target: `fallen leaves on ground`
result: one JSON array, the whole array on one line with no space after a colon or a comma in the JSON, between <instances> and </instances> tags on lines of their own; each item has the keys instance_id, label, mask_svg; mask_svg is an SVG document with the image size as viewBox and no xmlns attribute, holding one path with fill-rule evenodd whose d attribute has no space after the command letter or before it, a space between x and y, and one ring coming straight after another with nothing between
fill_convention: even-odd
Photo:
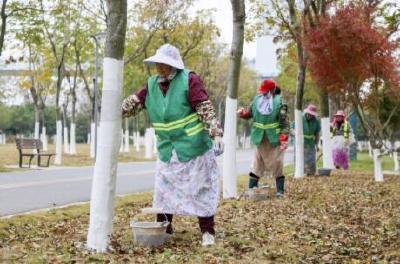
<instances>
[{"instance_id":1,"label":"fallen leaves on ground","mask_svg":"<svg viewBox=\"0 0 400 264\"><path fill-rule=\"evenodd\" d=\"M133 242L131 229L129 225L130 220L138 213L140 208L151 206L151 194L118 199L115 212L114 231L110 241L110 252L105 254L96 254L86 250L85 245L89 217L88 206L79 209L85 213L64 212L61 208L38 216L32 215L0 220L0 262L31 263L174 263L341 263L400 263L400 176L386 176L384 183L377 183L372 180L372 175L368 173L352 173L348 172L326 177L309 177L298 180L290 178L287 182L287 193L284 199L274 198L271 190L271 199L256 202L242 199L221 201L216 218L217 242L216 246L205 248L200 245L201 237L195 217L174 217L174 235L162 248L148 248L136 246Z\"/></svg>"}]
</instances>

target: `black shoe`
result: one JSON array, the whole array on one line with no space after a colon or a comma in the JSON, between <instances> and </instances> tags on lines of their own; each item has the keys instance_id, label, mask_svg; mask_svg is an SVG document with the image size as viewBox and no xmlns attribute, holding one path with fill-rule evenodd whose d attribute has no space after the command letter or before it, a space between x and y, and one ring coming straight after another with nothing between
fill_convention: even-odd
<instances>
[{"instance_id":1,"label":"black shoe","mask_svg":"<svg viewBox=\"0 0 400 264\"><path fill-rule=\"evenodd\" d=\"M284 195L284 188L285 176L281 176L276 178L276 187L277 191L276 196L279 197L283 197Z\"/></svg>"},{"instance_id":2,"label":"black shoe","mask_svg":"<svg viewBox=\"0 0 400 264\"><path fill-rule=\"evenodd\" d=\"M255 175L254 173L250 172L249 175L250 176L249 181L249 189L256 188L258 187L259 176Z\"/></svg>"}]
</instances>

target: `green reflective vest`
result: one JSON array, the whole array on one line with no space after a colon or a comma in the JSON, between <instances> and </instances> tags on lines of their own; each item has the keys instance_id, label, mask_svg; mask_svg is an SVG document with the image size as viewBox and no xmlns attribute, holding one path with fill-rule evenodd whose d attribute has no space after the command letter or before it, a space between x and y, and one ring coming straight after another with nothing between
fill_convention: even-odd
<instances>
[{"instance_id":1,"label":"green reflective vest","mask_svg":"<svg viewBox=\"0 0 400 264\"><path fill-rule=\"evenodd\" d=\"M333 126L331 133L332 136L344 136L345 139L348 139L349 137L349 123L346 121L345 120L343 124L338 130L335 125L334 128Z\"/></svg>"},{"instance_id":2,"label":"green reflective vest","mask_svg":"<svg viewBox=\"0 0 400 264\"><path fill-rule=\"evenodd\" d=\"M274 146L278 146L279 142L279 135L280 131L279 122L279 114L282 103L281 96L277 95L273 96L273 111L268 115L262 115L257 109L257 101L262 95L258 95L254 97L251 107L253 118L253 123L251 131L251 142L256 145L259 146L262 140L266 135L270 144Z\"/></svg>"},{"instance_id":3,"label":"green reflective vest","mask_svg":"<svg viewBox=\"0 0 400 264\"><path fill-rule=\"evenodd\" d=\"M158 76L153 76L148 79L148 90L145 103L145 106L148 112L150 121L154 127L157 139L157 146L159 159L164 162L169 162L171 158L174 149L180 162L186 162L194 158L203 154L212 147L212 143L208 134L204 129L203 123L199 119L197 114L192 108L188 101L189 71L181 69L170 83L168 90L164 97L157 81Z\"/></svg>"},{"instance_id":4,"label":"green reflective vest","mask_svg":"<svg viewBox=\"0 0 400 264\"><path fill-rule=\"evenodd\" d=\"M316 142L315 141L315 135L317 135L320 131L321 130L320 121L315 117L308 121L305 115L303 115L303 126L304 142L304 146L308 146L311 147L315 146Z\"/></svg>"}]
</instances>

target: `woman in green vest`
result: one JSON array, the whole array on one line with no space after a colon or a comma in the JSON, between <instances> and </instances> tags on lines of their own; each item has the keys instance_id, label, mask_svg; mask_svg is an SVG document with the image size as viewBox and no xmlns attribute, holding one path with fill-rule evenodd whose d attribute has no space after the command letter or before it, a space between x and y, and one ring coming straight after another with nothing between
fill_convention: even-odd
<instances>
[{"instance_id":1,"label":"woman in green vest","mask_svg":"<svg viewBox=\"0 0 400 264\"><path fill-rule=\"evenodd\" d=\"M321 128L320 121L317 117L318 117L317 109L315 105L311 104L304 110L303 121L304 147L304 165L305 171L307 176L315 175L316 171L316 153L318 148L318 144L320 136L320 132Z\"/></svg>"},{"instance_id":2,"label":"woman in green vest","mask_svg":"<svg viewBox=\"0 0 400 264\"><path fill-rule=\"evenodd\" d=\"M251 131L251 142L257 146L255 153L252 170L249 174L249 188L257 188L259 179L265 173L271 173L276 180L276 187L277 191L276 195L283 198L284 192L284 185L285 177L283 174L283 151L286 149L289 131L289 125L287 113L287 105L283 104L280 95L276 94L276 83L272 80L264 80L261 84L258 90L259 94L255 96L249 109L239 108L238 113L241 118L248 119L253 118L253 123Z\"/></svg>"},{"instance_id":3,"label":"woman in green vest","mask_svg":"<svg viewBox=\"0 0 400 264\"><path fill-rule=\"evenodd\" d=\"M140 91L127 97L122 103L122 115L126 117L137 114L141 109L146 109L151 123L155 130L157 141L158 159L156 169L153 203L153 208L160 208L164 214L157 215L157 221L163 221L167 220L171 223L174 214L182 215L197 216L202 234L202 246L215 244L214 215L217 208L219 193L219 181L220 175L216 161L216 155L220 155L223 151L222 138L222 129L216 117L214 109L205 89L201 78L193 72L185 69L178 49L170 44L165 44L158 49L155 55L143 61L147 64L156 66L157 74L149 78L146 84ZM172 223L167 227L167 233L173 234Z\"/></svg>"}]
</instances>

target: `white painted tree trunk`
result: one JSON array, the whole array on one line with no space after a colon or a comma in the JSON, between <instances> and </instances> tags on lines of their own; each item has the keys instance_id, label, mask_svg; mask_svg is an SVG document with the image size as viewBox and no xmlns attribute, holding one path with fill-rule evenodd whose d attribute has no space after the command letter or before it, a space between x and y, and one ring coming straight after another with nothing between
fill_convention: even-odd
<instances>
[{"instance_id":1,"label":"white painted tree trunk","mask_svg":"<svg viewBox=\"0 0 400 264\"><path fill-rule=\"evenodd\" d=\"M38 133L40 133L39 129L40 131L40 125L38 121L35 122L34 135L34 139L40 139L40 134ZM32 150L34 154L38 152L36 151L38 150L34 149Z\"/></svg>"},{"instance_id":2,"label":"white painted tree trunk","mask_svg":"<svg viewBox=\"0 0 400 264\"><path fill-rule=\"evenodd\" d=\"M368 142L368 146L369 156L372 157L373 155L372 148L370 142Z\"/></svg>"},{"instance_id":3,"label":"white painted tree trunk","mask_svg":"<svg viewBox=\"0 0 400 264\"><path fill-rule=\"evenodd\" d=\"M56 147L54 164L59 165L61 165L62 161L62 124L61 120L57 120L56 123Z\"/></svg>"},{"instance_id":4,"label":"white painted tree trunk","mask_svg":"<svg viewBox=\"0 0 400 264\"><path fill-rule=\"evenodd\" d=\"M136 132L135 137L136 137L135 144L136 151L139 152L140 150L140 132L138 132L140 131Z\"/></svg>"},{"instance_id":5,"label":"white painted tree trunk","mask_svg":"<svg viewBox=\"0 0 400 264\"><path fill-rule=\"evenodd\" d=\"M99 252L106 251L112 230L114 203L114 199L116 187L117 161L121 135L121 114L120 110L121 102L121 95L123 75L123 61L107 57L103 61L104 68L103 75L103 89L100 127L99 130L98 149L94 171L91 196L89 229L87 237L87 246Z\"/></svg>"},{"instance_id":6,"label":"white painted tree trunk","mask_svg":"<svg viewBox=\"0 0 400 264\"><path fill-rule=\"evenodd\" d=\"M90 145L91 143L91 138L90 140L91 136L90 135L92 134L88 133L87 134L87 144Z\"/></svg>"},{"instance_id":7,"label":"white painted tree trunk","mask_svg":"<svg viewBox=\"0 0 400 264\"><path fill-rule=\"evenodd\" d=\"M2 143L5 144L6 144L6 134L4 134L6 133L2 134Z\"/></svg>"},{"instance_id":8,"label":"white painted tree trunk","mask_svg":"<svg viewBox=\"0 0 400 264\"><path fill-rule=\"evenodd\" d=\"M128 152L130 151L129 144L129 128L127 128L125 129L124 140L124 152Z\"/></svg>"},{"instance_id":9,"label":"white painted tree trunk","mask_svg":"<svg viewBox=\"0 0 400 264\"><path fill-rule=\"evenodd\" d=\"M42 126L41 140L43 144L43 151L48 151L48 141L46 131L46 127L44 126Z\"/></svg>"},{"instance_id":10,"label":"white painted tree trunk","mask_svg":"<svg viewBox=\"0 0 400 264\"><path fill-rule=\"evenodd\" d=\"M157 153L157 140L155 132L155 129L153 128L151 128L152 135L152 139L153 153L154 154L156 155Z\"/></svg>"},{"instance_id":11,"label":"white painted tree trunk","mask_svg":"<svg viewBox=\"0 0 400 264\"><path fill-rule=\"evenodd\" d=\"M69 131L68 127L64 127L63 129L64 133L63 133L64 149L64 153L68 154L70 153L69 142Z\"/></svg>"},{"instance_id":12,"label":"white painted tree trunk","mask_svg":"<svg viewBox=\"0 0 400 264\"><path fill-rule=\"evenodd\" d=\"M119 152L123 152L124 148L124 132L122 128L121 130L121 135L122 135L120 139L120 147Z\"/></svg>"},{"instance_id":13,"label":"white painted tree trunk","mask_svg":"<svg viewBox=\"0 0 400 264\"><path fill-rule=\"evenodd\" d=\"M95 124L93 121L91 124L90 141L90 157L93 158L95 157L95 140L96 142L95 133Z\"/></svg>"},{"instance_id":14,"label":"white painted tree trunk","mask_svg":"<svg viewBox=\"0 0 400 264\"><path fill-rule=\"evenodd\" d=\"M332 155L332 144L330 132L330 128L329 119L328 117L323 117L325 118L321 118L321 127L322 141L323 161L323 168L333 169L334 167Z\"/></svg>"},{"instance_id":15,"label":"white painted tree trunk","mask_svg":"<svg viewBox=\"0 0 400 264\"><path fill-rule=\"evenodd\" d=\"M300 178L304 177L304 139L303 130L302 115L302 111L295 109L295 162L295 168L294 177L296 178Z\"/></svg>"},{"instance_id":16,"label":"white painted tree trunk","mask_svg":"<svg viewBox=\"0 0 400 264\"><path fill-rule=\"evenodd\" d=\"M394 171L399 172L400 170L399 165L398 152L396 151L394 151L393 154L394 167Z\"/></svg>"},{"instance_id":17,"label":"white painted tree trunk","mask_svg":"<svg viewBox=\"0 0 400 264\"><path fill-rule=\"evenodd\" d=\"M376 182L383 182L382 164L380 153L380 150L378 149L373 149L373 153L374 169L374 178Z\"/></svg>"},{"instance_id":18,"label":"white painted tree trunk","mask_svg":"<svg viewBox=\"0 0 400 264\"><path fill-rule=\"evenodd\" d=\"M76 125L75 123L71 123L70 134L70 154L75 155L77 153L76 150Z\"/></svg>"},{"instance_id":19,"label":"white painted tree trunk","mask_svg":"<svg viewBox=\"0 0 400 264\"><path fill-rule=\"evenodd\" d=\"M40 139L40 133L39 135L40 126L39 122L35 122L34 138L36 139Z\"/></svg>"},{"instance_id":20,"label":"white painted tree trunk","mask_svg":"<svg viewBox=\"0 0 400 264\"><path fill-rule=\"evenodd\" d=\"M147 159L151 159L152 157L152 136L150 128L146 128L144 139L145 143L145 158Z\"/></svg>"},{"instance_id":21,"label":"white painted tree trunk","mask_svg":"<svg viewBox=\"0 0 400 264\"><path fill-rule=\"evenodd\" d=\"M236 113L237 109L237 99L233 99L227 96L226 100L224 133L223 142L224 140L224 145L223 164L222 168L223 180L223 198L237 198L237 187L236 154L236 146L235 141L236 137L237 115Z\"/></svg>"}]
</instances>

